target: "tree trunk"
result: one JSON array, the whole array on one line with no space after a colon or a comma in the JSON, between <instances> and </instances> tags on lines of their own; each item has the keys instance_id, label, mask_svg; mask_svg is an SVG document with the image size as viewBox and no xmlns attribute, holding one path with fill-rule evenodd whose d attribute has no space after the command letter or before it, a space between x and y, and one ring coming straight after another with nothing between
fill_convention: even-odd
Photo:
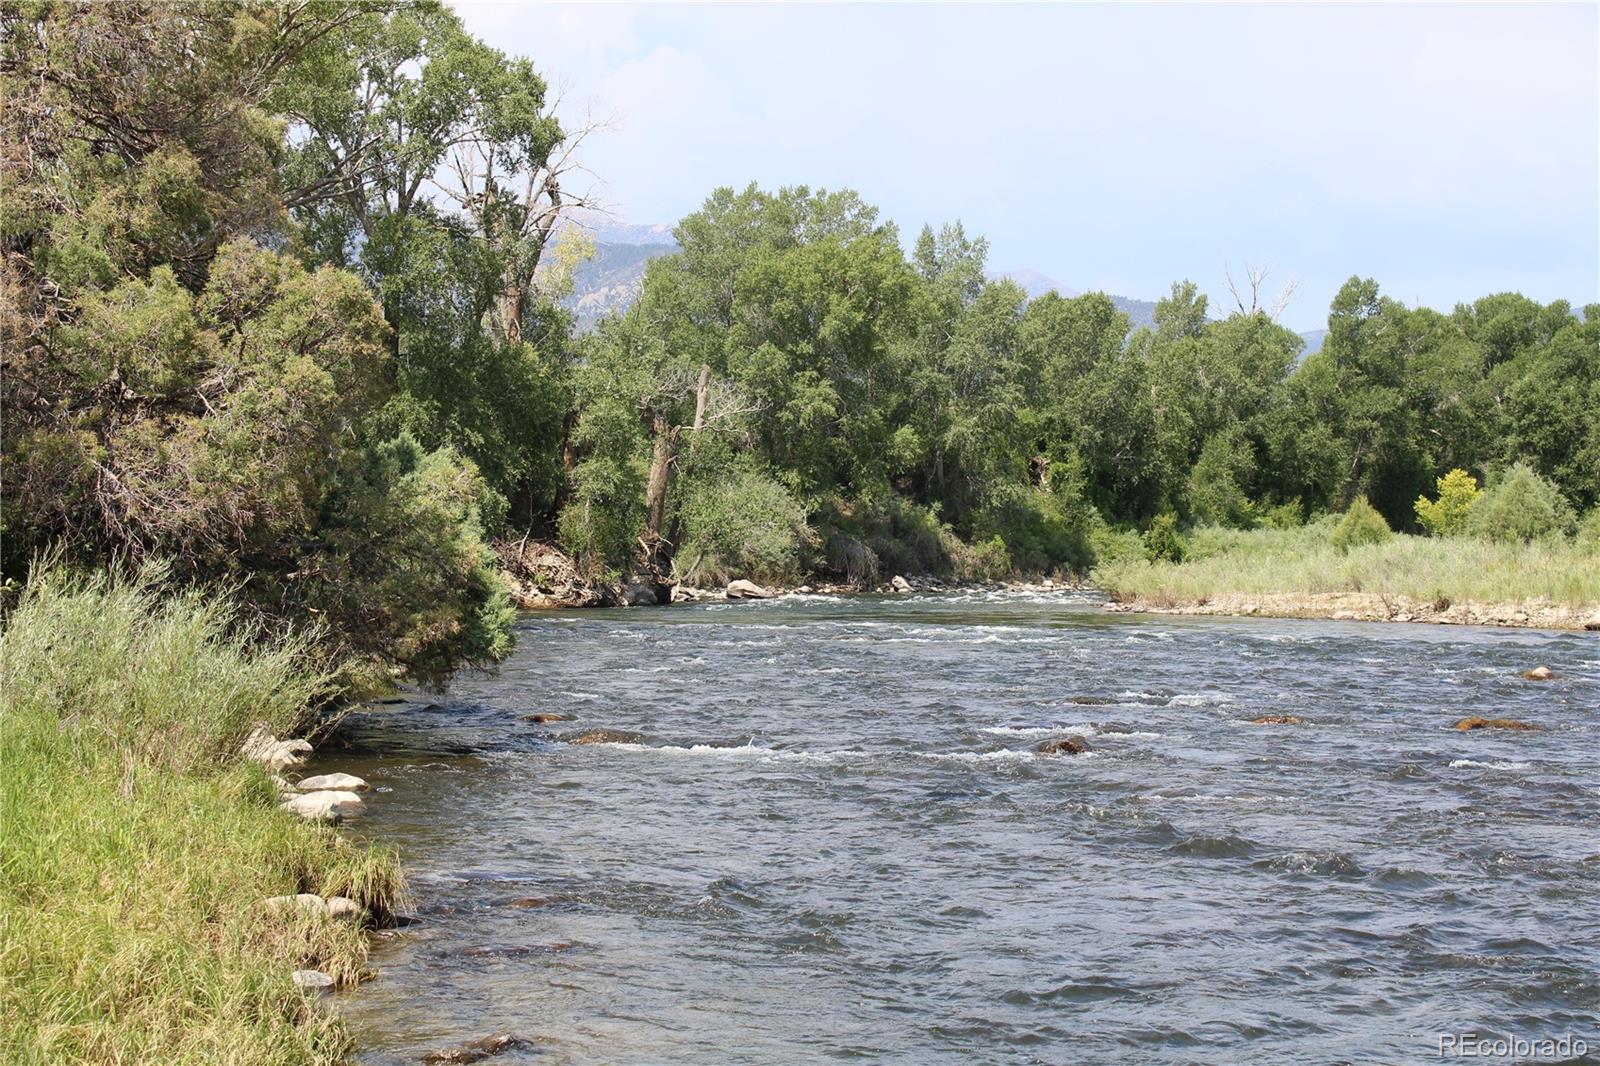
<instances>
[{"instance_id":1,"label":"tree trunk","mask_svg":"<svg viewBox=\"0 0 1600 1066\"><path fill-rule=\"evenodd\" d=\"M499 315L504 339L509 343L519 342L522 338L521 322L525 301L525 288L518 280L511 277L508 269L500 299Z\"/></svg>"},{"instance_id":2,"label":"tree trunk","mask_svg":"<svg viewBox=\"0 0 1600 1066\"><path fill-rule=\"evenodd\" d=\"M697 387L695 411L692 428L693 435L698 436L704 424L707 404L710 375L711 371L708 364L702 364L699 375Z\"/></svg>"},{"instance_id":3,"label":"tree trunk","mask_svg":"<svg viewBox=\"0 0 1600 1066\"><path fill-rule=\"evenodd\" d=\"M674 457L678 429L669 425L667 419L650 410L646 415L653 434L652 457L647 484L647 516L644 536L645 564L659 573L661 564L669 558L669 553L664 551L665 543L662 532L665 521L671 465Z\"/></svg>"}]
</instances>

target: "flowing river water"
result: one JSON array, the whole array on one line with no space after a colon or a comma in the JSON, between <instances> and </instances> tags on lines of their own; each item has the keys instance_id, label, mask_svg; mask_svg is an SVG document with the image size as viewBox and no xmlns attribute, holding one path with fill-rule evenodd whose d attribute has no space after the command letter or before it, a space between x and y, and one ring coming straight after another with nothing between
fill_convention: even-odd
<instances>
[{"instance_id":1,"label":"flowing river water","mask_svg":"<svg viewBox=\"0 0 1600 1066\"><path fill-rule=\"evenodd\" d=\"M1086 593L988 593L816 599L524 615L514 656L493 676L462 676L441 699L357 714L322 752L325 766L362 774L378 789L355 832L400 848L419 901L417 923L378 940L375 980L335 998L371 1063L416 1063L423 1054L504 1030L529 1041L493 1061L588 1063L1421 1061L1435 1058L1442 1033L1600 1039L1600 639L1591 634L1284 620L1109 615ZM1527 719L1538 732L1456 731L1465 715ZM637 743L574 746L561 740L594 727L632 732ZM1077 733L1093 748L1078 757L1035 754L1041 740ZM1297 714L1302 725L1249 725L1261 714ZM1556 681L1522 681L1519 670L1549 664ZM572 716L549 726L523 720L538 711Z\"/></svg>"}]
</instances>

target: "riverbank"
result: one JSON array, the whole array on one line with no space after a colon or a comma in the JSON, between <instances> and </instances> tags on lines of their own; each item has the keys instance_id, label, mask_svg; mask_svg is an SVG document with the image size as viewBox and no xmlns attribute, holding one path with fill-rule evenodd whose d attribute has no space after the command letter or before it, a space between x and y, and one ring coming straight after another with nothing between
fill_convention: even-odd
<instances>
[{"instance_id":1,"label":"riverbank","mask_svg":"<svg viewBox=\"0 0 1600 1066\"><path fill-rule=\"evenodd\" d=\"M397 857L387 849L353 846L333 829L280 811L278 785L265 768L237 757L242 741L257 727L290 730L324 690L293 645L263 650L244 641L226 604L192 594L161 600L136 584L70 580L58 574L37 579L6 624L0 692L0 817L5 843L0 879L0 1058L9 1063L84 1062L213 1062L323 1064L347 1061L354 1045L343 1023L320 1005L320 991L300 971L318 970L339 986L362 979L369 947L366 927L386 920L406 899ZM303 892L353 901L345 919L324 909L268 902Z\"/></svg>"},{"instance_id":2,"label":"riverbank","mask_svg":"<svg viewBox=\"0 0 1600 1066\"><path fill-rule=\"evenodd\" d=\"M1290 530L1199 530L1192 538L1184 561L1122 560L1096 568L1094 582L1106 591L1111 610L1194 615L1237 615L1499 626L1577 630L1600 627L1600 555L1584 544L1563 540L1508 544L1457 538L1428 538L1404 535L1341 552L1333 546L1321 524Z\"/></svg>"}]
</instances>

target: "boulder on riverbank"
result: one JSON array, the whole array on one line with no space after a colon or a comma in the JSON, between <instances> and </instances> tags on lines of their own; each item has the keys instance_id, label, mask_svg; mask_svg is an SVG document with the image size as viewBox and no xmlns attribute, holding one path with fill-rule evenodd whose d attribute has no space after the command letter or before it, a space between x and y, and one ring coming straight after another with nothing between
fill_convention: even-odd
<instances>
[{"instance_id":1,"label":"boulder on riverbank","mask_svg":"<svg viewBox=\"0 0 1600 1066\"><path fill-rule=\"evenodd\" d=\"M325 915L328 910L326 901L319 895L312 893L268 897L262 901L263 908L274 915L289 915L300 913L315 915Z\"/></svg>"},{"instance_id":2,"label":"boulder on riverbank","mask_svg":"<svg viewBox=\"0 0 1600 1066\"><path fill-rule=\"evenodd\" d=\"M1467 731L1482 729L1496 729L1526 731L1537 730L1538 725L1511 719L1491 719L1475 716L1459 720L1455 725L1456 730Z\"/></svg>"},{"instance_id":3,"label":"boulder on riverbank","mask_svg":"<svg viewBox=\"0 0 1600 1066\"><path fill-rule=\"evenodd\" d=\"M263 908L272 914L282 916L299 914L326 917L336 921L361 922L366 916L366 910L355 900L341 896L323 897L313 893L298 893L300 894L270 897L262 901Z\"/></svg>"},{"instance_id":4,"label":"boulder on riverbank","mask_svg":"<svg viewBox=\"0 0 1600 1066\"><path fill-rule=\"evenodd\" d=\"M317 970L295 970L291 976L295 984L308 993L321 994L330 993L335 984L333 978L327 974Z\"/></svg>"},{"instance_id":5,"label":"boulder on riverbank","mask_svg":"<svg viewBox=\"0 0 1600 1066\"><path fill-rule=\"evenodd\" d=\"M900 575L896 575L891 580L890 585L893 591L897 593L909 593L914 591L913 587L907 579Z\"/></svg>"},{"instance_id":6,"label":"boulder on riverbank","mask_svg":"<svg viewBox=\"0 0 1600 1066\"><path fill-rule=\"evenodd\" d=\"M1050 755L1073 755L1086 753L1091 750L1085 738L1078 734L1043 742L1035 749L1039 754Z\"/></svg>"},{"instance_id":7,"label":"boulder on riverbank","mask_svg":"<svg viewBox=\"0 0 1600 1066\"><path fill-rule=\"evenodd\" d=\"M308 820L335 822L341 821L345 818L363 813L365 809L362 799L355 792L340 790L322 790L293 796L280 804L280 808Z\"/></svg>"},{"instance_id":8,"label":"boulder on riverbank","mask_svg":"<svg viewBox=\"0 0 1600 1066\"><path fill-rule=\"evenodd\" d=\"M727 584L725 592L728 599L764 599L772 597L772 593L764 587L743 579L737 579Z\"/></svg>"},{"instance_id":9,"label":"boulder on riverbank","mask_svg":"<svg viewBox=\"0 0 1600 1066\"><path fill-rule=\"evenodd\" d=\"M262 765L275 775L303 765L313 750L309 742L301 739L280 740L262 728L257 728L246 739L240 750L241 757Z\"/></svg>"}]
</instances>

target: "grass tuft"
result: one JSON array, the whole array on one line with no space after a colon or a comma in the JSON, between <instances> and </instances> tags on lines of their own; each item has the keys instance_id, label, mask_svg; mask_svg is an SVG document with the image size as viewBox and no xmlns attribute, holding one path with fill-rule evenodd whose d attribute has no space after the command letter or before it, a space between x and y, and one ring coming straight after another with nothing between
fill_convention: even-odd
<instances>
[{"instance_id":1,"label":"grass tuft","mask_svg":"<svg viewBox=\"0 0 1600 1066\"><path fill-rule=\"evenodd\" d=\"M9 1063L332 1063L349 1058L351 1039L336 1018L302 994L289 977L295 968L320 968L344 984L360 979L368 950L362 929L322 918L267 915L262 899L307 890L355 897L383 920L406 902L395 855L351 845L331 829L304 823L277 810L275 790L264 771L234 758L239 742L257 722L279 731L295 724L309 701L327 693L323 678L302 668L297 644L256 648L225 602L193 593L160 600L150 579L81 578L55 570L37 574L0 637L0 1058Z\"/></svg>"},{"instance_id":2,"label":"grass tuft","mask_svg":"<svg viewBox=\"0 0 1600 1066\"><path fill-rule=\"evenodd\" d=\"M1308 594L1355 592L1404 597L1421 602L1497 604L1535 603L1579 609L1600 605L1600 555L1583 543L1556 537L1525 543L1501 543L1465 537L1443 538L1397 535L1380 543L1359 544L1342 553L1333 543L1329 519L1298 528L1245 531L1212 527L1195 530L1190 536L1189 557L1182 563L1122 559L1097 567L1094 580L1115 598L1169 605L1197 602L1227 594Z\"/></svg>"}]
</instances>

